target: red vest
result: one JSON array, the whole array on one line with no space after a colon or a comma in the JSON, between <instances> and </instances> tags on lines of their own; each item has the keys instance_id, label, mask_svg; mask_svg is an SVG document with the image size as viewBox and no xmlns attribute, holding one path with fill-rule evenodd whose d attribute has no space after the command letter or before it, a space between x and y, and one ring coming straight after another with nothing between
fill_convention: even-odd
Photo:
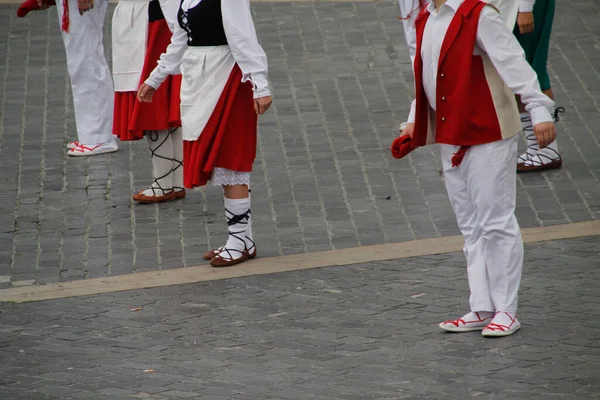
<instances>
[{"instance_id":1,"label":"red vest","mask_svg":"<svg viewBox=\"0 0 600 400\"><path fill-rule=\"evenodd\" d=\"M475 46L480 13L486 4L479 0L465 0L458 9L450 24L442 45L439 61L437 81L434 142L462 146L468 146L492 142L503 139L503 134L485 70L483 56L473 54ZM415 23L417 36L417 47L414 68L416 99L415 132L413 138L415 147L428 145L427 140L430 108L423 85L423 63L421 55L421 48L425 26L430 13L426 10L420 14ZM512 131L509 135L517 133Z\"/></svg>"}]
</instances>

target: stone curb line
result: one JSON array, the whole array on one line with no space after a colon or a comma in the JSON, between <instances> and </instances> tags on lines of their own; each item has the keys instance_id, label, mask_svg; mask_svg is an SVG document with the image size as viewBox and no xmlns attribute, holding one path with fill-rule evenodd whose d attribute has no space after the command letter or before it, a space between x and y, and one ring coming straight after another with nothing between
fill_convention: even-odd
<instances>
[{"instance_id":1,"label":"stone curb line","mask_svg":"<svg viewBox=\"0 0 600 400\"><path fill-rule=\"evenodd\" d=\"M161 271L145 272L111 277L15 288L0 290L0 302L28 302L82 296L138 289L142 289L250 276L356 264L391 260L461 251L463 244L462 235L378 245L367 246L321 252L257 259L232 268L214 269L208 266L200 266ZM593 236L600 236L600 220L555 226L523 229L524 243L530 243Z\"/></svg>"}]
</instances>

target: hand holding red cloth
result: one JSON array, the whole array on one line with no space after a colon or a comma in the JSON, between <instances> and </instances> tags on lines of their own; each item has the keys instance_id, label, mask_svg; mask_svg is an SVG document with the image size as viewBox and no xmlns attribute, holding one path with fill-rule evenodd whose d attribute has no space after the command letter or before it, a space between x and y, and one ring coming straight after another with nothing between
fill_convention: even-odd
<instances>
[{"instance_id":1,"label":"hand holding red cloth","mask_svg":"<svg viewBox=\"0 0 600 400\"><path fill-rule=\"evenodd\" d=\"M411 135L406 134L402 135L394 140L391 147L391 151L394 158L398 159L402 158L408 154L414 149Z\"/></svg>"},{"instance_id":2,"label":"hand holding red cloth","mask_svg":"<svg viewBox=\"0 0 600 400\"><path fill-rule=\"evenodd\" d=\"M21 4L17 11L17 16L21 18L26 16L30 11L40 10L41 8L37 0L27 0ZM42 0L43 4L47 6L51 6L56 5L55 0Z\"/></svg>"}]
</instances>

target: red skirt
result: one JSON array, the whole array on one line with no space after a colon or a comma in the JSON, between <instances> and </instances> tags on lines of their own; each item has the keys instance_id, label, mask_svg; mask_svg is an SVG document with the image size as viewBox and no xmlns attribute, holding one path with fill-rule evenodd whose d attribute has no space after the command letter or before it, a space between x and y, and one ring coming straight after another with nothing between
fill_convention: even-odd
<instances>
[{"instance_id":1,"label":"red skirt","mask_svg":"<svg viewBox=\"0 0 600 400\"><path fill-rule=\"evenodd\" d=\"M154 94L152 103L142 103L138 101L136 92L115 92L114 105L113 134L123 141L136 140L143 138L145 130L166 130L173 127L180 127L180 97L181 75L169 76ZM170 42L171 34L166 21L163 19L149 23L148 41L140 85L145 81L156 66L160 55L165 52Z\"/></svg>"},{"instance_id":2,"label":"red skirt","mask_svg":"<svg viewBox=\"0 0 600 400\"><path fill-rule=\"evenodd\" d=\"M241 172L250 172L256 155L257 133L257 115L254 109L254 102L251 82L241 83L242 73L236 63L229 77L225 87L211 116L199 138L194 141L184 141L184 187L191 188L204 185L210 180L214 168L219 167Z\"/></svg>"}]
</instances>

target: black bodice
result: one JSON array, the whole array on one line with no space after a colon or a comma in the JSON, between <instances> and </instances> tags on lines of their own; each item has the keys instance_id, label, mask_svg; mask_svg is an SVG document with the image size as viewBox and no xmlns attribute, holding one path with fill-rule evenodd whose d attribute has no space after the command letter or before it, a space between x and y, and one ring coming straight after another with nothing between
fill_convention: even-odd
<instances>
[{"instance_id":1,"label":"black bodice","mask_svg":"<svg viewBox=\"0 0 600 400\"><path fill-rule=\"evenodd\" d=\"M223 25L223 21L221 9L221 0L202 0L199 4L185 12L180 8L178 14L178 21L182 29L186 31L188 35L188 46L216 46L228 44Z\"/></svg>"}]
</instances>

